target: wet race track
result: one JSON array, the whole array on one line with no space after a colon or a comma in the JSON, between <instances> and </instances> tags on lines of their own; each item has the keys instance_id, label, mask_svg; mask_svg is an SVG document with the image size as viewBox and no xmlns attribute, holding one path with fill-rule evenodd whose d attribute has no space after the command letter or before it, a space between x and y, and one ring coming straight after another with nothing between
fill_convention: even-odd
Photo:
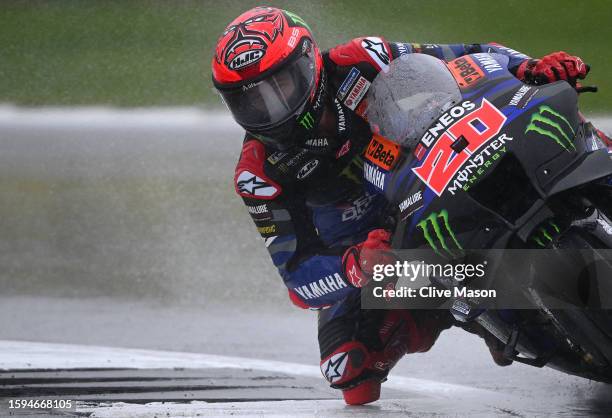
<instances>
[{"instance_id":1,"label":"wet race track","mask_svg":"<svg viewBox=\"0 0 612 418\"><path fill-rule=\"evenodd\" d=\"M240 148L240 132L226 116L190 109L171 111L135 111L27 112L6 108L0 112L0 195L3 203L0 215L0 289L0 416L8 415L8 399L70 399L74 408L56 413L104 417L255 415L348 416L358 415L581 416L612 415L612 387L544 369L518 365L502 368L494 365L482 340L455 328L444 332L431 352L405 357L392 372L379 402L367 407L347 407L319 375L315 313L293 308L250 219L232 188L233 167ZM598 123L612 132L612 123Z\"/></svg>"}]
</instances>

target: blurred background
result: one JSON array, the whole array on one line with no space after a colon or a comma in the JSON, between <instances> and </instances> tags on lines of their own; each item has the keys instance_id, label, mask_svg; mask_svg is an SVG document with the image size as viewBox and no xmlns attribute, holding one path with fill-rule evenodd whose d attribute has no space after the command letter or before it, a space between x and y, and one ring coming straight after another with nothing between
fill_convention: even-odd
<instances>
[{"instance_id":1,"label":"blurred background","mask_svg":"<svg viewBox=\"0 0 612 418\"><path fill-rule=\"evenodd\" d=\"M233 171L243 136L213 92L209 65L217 37L230 21L258 1L76 1L0 1L0 339L63 342L156 348L243 355L319 364L314 313L294 309L243 204L233 191ZM431 43L475 43L495 41L535 57L561 49L580 56L593 67L586 83L600 86L600 93L581 97L581 105L586 114L604 116L612 110L612 55L608 46L612 37L612 8L608 0L531 2L508 0L501 2L469 0L458 1L318 1L267 1L297 13L310 24L323 50L361 35L381 35L392 41ZM402 370L409 375L465 383L466 375L454 372L458 363L469 365L477 377L466 379L477 385L530 393L521 383L526 376L545 385L564 379L556 394L567 403L590 392L590 384L546 371L514 365L510 373L493 367L483 343L473 336L453 330L444 336L425 362L406 361Z\"/></svg>"},{"instance_id":2,"label":"blurred background","mask_svg":"<svg viewBox=\"0 0 612 418\"><path fill-rule=\"evenodd\" d=\"M227 116L212 88L209 64L217 37L233 18L259 2L253 1L73 1L5 1L0 5L0 105L5 110L0 153L0 249L0 285L4 292L28 292L42 285L49 293L75 295L143 295L202 304L208 303L211 283L223 283L222 291L261 296L262 300L275 296L284 301L284 291L232 187L232 172L242 134ZM381 35L390 40L439 43L498 42L536 57L561 49L580 56L593 67L587 83L600 85L600 94L583 95L581 106L589 114L606 114L612 104L612 80L608 77L612 62L608 43L612 39L611 6L606 0L538 2L536 6L520 1L372 1L275 1L270 4L295 11L309 23L324 49L361 35ZM106 113L106 122L91 125L101 112L82 112L92 107L176 109L171 117L142 114L136 127L128 112ZM17 121L15 106L44 110L60 106L64 116L28 112ZM66 110L80 106L81 112L66 127ZM247 250L258 257L241 258L241 264L235 262L238 252ZM243 286L243 281L253 282L254 276L267 286ZM249 279L242 277L249 270Z\"/></svg>"},{"instance_id":3,"label":"blurred background","mask_svg":"<svg viewBox=\"0 0 612 418\"><path fill-rule=\"evenodd\" d=\"M103 104L123 106L219 105L212 90L209 65L217 38L228 23L244 11L262 3L255 1L150 1L133 0L81 1L75 0L25 1L5 0L0 5L0 101L28 105L80 105ZM291 10L305 19L313 30L321 47L325 49L358 36L381 35L389 40L428 43L481 43L495 41L535 57L561 49L580 56L593 67L588 82L601 86L601 93L584 99L583 106L587 111L606 111L610 105L612 82L607 76L612 65L609 43L612 38L612 9L608 0L529 2L517 0L494 2L479 0L450 1L446 0L414 1L397 0L375 1L269 1L263 3Z\"/></svg>"}]
</instances>

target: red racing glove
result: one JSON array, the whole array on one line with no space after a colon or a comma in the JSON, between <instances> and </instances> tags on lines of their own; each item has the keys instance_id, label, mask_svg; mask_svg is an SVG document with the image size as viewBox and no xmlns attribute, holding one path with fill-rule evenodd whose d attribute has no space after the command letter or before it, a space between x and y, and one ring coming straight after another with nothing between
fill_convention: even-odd
<instances>
[{"instance_id":1,"label":"red racing glove","mask_svg":"<svg viewBox=\"0 0 612 418\"><path fill-rule=\"evenodd\" d=\"M562 80L568 81L570 84L575 85L577 79L584 79L591 68L579 57L570 55L563 51L559 51L547 55L540 59L533 59L527 60L520 64L517 70L516 77L525 82L531 84L544 84Z\"/></svg>"},{"instance_id":2,"label":"red racing glove","mask_svg":"<svg viewBox=\"0 0 612 418\"><path fill-rule=\"evenodd\" d=\"M360 288L366 285L372 278L374 271L374 266L378 264L393 264L396 259L390 251L390 245L391 233L383 229L377 229L369 232L367 239L363 242L348 248L345 252L342 260L345 274L349 282L355 287Z\"/></svg>"}]
</instances>

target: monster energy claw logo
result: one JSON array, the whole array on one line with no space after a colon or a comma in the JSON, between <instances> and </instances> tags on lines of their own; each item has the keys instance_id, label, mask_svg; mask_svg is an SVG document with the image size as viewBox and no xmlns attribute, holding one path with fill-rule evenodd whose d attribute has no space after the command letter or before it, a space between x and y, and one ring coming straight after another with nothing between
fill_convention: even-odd
<instances>
[{"instance_id":1,"label":"monster energy claw logo","mask_svg":"<svg viewBox=\"0 0 612 418\"><path fill-rule=\"evenodd\" d=\"M533 233L530 238L539 246L543 248L547 246L547 242L552 242L555 236L561 232L560 228L551 219L548 222L542 225L535 231Z\"/></svg>"},{"instance_id":2,"label":"monster energy claw logo","mask_svg":"<svg viewBox=\"0 0 612 418\"><path fill-rule=\"evenodd\" d=\"M463 248L458 241L449 223L448 212L444 209L438 213L434 212L430 213L427 217L420 221L417 225L423 232L424 237L427 242L438 255L442 255L441 250L445 251L448 256L454 256L453 251L450 247L452 247L460 253ZM435 236L432 236L432 231Z\"/></svg>"},{"instance_id":3,"label":"monster energy claw logo","mask_svg":"<svg viewBox=\"0 0 612 418\"><path fill-rule=\"evenodd\" d=\"M309 112L308 112L303 115L299 121L300 124L306 129L312 129L314 126L314 119L311 113Z\"/></svg>"},{"instance_id":4,"label":"monster energy claw logo","mask_svg":"<svg viewBox=\"0 0 612 418\"><path fill-rule=\"evenodd\" d=\"M305 27L309 30L311 30L310 29L306 22L300 17L294 13L285 10L285 13L291 18L294 23Z\"/></svg>"},{"instance_id":5,"label":"monster energy claw logo","mask_svg":"<svg viewBox=\"0 0 612 418\"><path fill-rule=\"evenodd\" d=\"M525 133L532 131L552 139L559 145L568 152L572 150L576 150L573 140L575 133L574 129L565 117L548 106L544 105L539 107L538 113L532 114L529 124L526 129Z\"/></svg>"}]
</instances>

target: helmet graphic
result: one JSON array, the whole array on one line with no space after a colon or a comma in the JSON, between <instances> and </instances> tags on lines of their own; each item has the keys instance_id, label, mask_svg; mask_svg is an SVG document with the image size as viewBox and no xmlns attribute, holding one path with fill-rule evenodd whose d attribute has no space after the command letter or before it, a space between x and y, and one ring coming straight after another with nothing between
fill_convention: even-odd
<instances>
[{"instance_id":1,"label":"helmet graphic","mask_svg":"<svg viewBox=\"0 0 612 418\"><path fill-rule=\"evenodd\" d=\"M212 61L213 82L237 123L264 142L280 149L294 145L317 125L323 106L322 102L325 85L322 57L305 22L298 16L290 12L270 7L257 7L242 14L228 25L217 42L215 55Z\"/></svg>"}]
</instances>

